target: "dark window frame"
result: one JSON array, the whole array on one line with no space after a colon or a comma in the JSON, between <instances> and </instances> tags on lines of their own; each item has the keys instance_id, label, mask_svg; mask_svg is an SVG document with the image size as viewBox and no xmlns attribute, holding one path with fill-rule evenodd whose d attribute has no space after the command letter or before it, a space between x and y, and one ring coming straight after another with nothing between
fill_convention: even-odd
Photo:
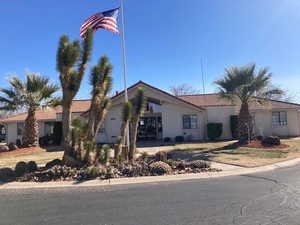
<instances>
[{"instance_id":1,"label":"dark window frame","mask_svg":"<svg viewBox=\"0 0 300 225\"><path fill-rule=\"evenodd\" d=\"M288 124L288 120L287 116L288 116L286 111L275 111L277 112L272 112L272 126L280 127L285 126L289 125Z\"/></svg>"},{"instance_id":2,"label":"dark window frame","mask_svg":"<svg viewBox=\"0 0 300 225\"><path fill-rule=\"evenodd\" d=\"M198 127L198 116L195 114L186 114L182 116L182 121L183 129L197 129Z\"/></svg>"}]
</instances>

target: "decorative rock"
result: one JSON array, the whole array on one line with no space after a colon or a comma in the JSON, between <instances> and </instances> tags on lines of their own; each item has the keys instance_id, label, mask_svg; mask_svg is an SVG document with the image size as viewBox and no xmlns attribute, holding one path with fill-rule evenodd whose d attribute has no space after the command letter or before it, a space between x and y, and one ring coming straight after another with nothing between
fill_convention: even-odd
<instances>
[{"instance_id":1,"label":"decorative rock","mask_svg":"<svg viewBox=\"0 0 300 225\"><path fill-rule=\"evenodd\" d=\"M10 151L17 150L18 148L18 146L12 142L10 143L9 143L8 147Z\"/></svg>"},{"instance_id":2,"label":"decorative rock","mask_svg":"<svg viewBox=\"0 0 300 225\"><path fill-rule=\"evenodd\" d=\"M0 145L0 152L8 152L9 151L9 147L6 145Z\"/></svg>"}]
</instances>

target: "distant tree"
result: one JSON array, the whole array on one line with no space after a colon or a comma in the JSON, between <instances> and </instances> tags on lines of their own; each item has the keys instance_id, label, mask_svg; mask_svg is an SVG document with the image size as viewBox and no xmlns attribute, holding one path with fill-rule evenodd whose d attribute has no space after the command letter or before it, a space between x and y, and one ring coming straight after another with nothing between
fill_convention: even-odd
<instances>
[{"instance_id":1,"label":"distant tree","mask_svg":"<svg viewBox=\"0 0 300 225\"><path fill-rule=\"evenodd\" d=\"M70 156L74 156L74 152L72 152L71 133L71 108L72 102L74 98L79 90L86 68L91 56L93 39L93 30L88 30L87 34L81 45L79 41L70 42L68 35L63 35L60 39L56 57L57 65L56 67L59 74L62 90L62 105L63 113L62 111L63 134L64 160L66 155Z\"/></svg>"},{"instance_id":2,"label":"distant tree","mask_svg":"<svg viewBox=\"0 0 300 225\"><path fill-rule=\"evenodd\" d=\"M33 146L38 146L39 129L37 120L35 114L37 109L44 107L56 105L59 100L58 98L53 96L55 92L59 90L58 86L50 83L49 79L37 74L27 74L25 82L21 80L17 77L14 77L9 80L10 88L6 89L2 88L0 91L2 95L0 97L0 101L1 105L0 110L10 111L27 110L27 116L25 122L24 132L22 137L23 145L26 146L32 145Z\"/></svg>"},{"instance_id":3,"label":"distant tree","mask_svg":"<svg viewBox=\"0 0 300 225\"><path fill-rule=\"evenodd\" d=\"M202 93L199 90L195 89L191 86L190 86L187 84L180 84L182 85L174 86L170 86L169 89L172 94L176 96L187 95L197 94Z\"/></svg>"},{"instance_id":4,"label":"distant tree","mask_svg":"<svg viewBox=\"0 0 300 225\"><path fill-rule=\"evenodd\" d=\"M225 74L223 78L214 82L219 86L219 97L227 99L233 101L239 100L241 104L238 120L238 127L240 142L242 143L248 140L251 135L252 129L251 116L249 112L249 104L252 100L263 104L263 99L267 98L276 94L281 94L284 92L278 88L271 89L267 89L267 87L271 87L271 79L272 75L267 68L263 68L256 72L256 64L246 65L247 66L238 67L234 66L227 69L225 69Z\"/></svg>"}]
</instances>

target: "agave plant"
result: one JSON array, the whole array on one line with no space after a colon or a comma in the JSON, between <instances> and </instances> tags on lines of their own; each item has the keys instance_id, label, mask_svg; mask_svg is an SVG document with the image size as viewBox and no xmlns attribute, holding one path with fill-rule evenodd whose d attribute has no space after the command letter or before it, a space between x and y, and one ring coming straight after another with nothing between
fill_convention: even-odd
<instances>
[{"instance_id":1,"label":"agave plant","mask_svg":"<svg viewBox=\"0 0 300 225\"><path fill-rule=\"evenodd\" d=\"M263 68L256 72L256 65L255 64L239 67L232 67L225 70L225 74L223 78L214 82L219 86L219 97L227 99L233 102L239 101L241 105L238 120L238 127L240 142L244 142L248 140L251 136L252 126L251 120L251 116L249 112L249 103L254 101L263 104L265 99L270 97L273 95L282 94L283 90L276 88L270 89L271 85L271 79L272 75L267 68Z\"/></svg>"},{"instance_id":2,"label":"agave plant","mask_svg":"<svg viewBox=\"0 0 300 225\"><path fill-rule=\"evenodd\" d=\"M35 115L37 110L43 107L52 106L56 105L59 100L57 97L54 97L54 93L60 89L56 84L51 84L49 79L40 75L32 73L26 75L26 79L24 82L17 77L13 77L9 80L10 88L4 89L5 88L0 89L1 94L0 99L1 106L0 110L12 111L25 110L27 111L27 116L25 122L24 132L22 137L23 145L26 146L38 146L39 129L37 120Z\"/></svg>"}]
</instances>

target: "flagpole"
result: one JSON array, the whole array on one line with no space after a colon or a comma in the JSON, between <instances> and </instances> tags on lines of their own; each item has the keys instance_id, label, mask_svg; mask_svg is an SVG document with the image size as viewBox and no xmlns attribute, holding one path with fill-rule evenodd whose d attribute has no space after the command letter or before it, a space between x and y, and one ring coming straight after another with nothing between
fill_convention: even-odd
<instances>
[{"instance_id":1,"label":"flagpole","mask_svg":"<svg viewBox=\"0 0 300 225\"><path fill-rule=\"evenodd\" d=\"M121 22L122 26L121 35L121 39L122 57L123 71L124 87L125 99L125 103L129 102L128 101L128 97L127 82L127 63L126 52L125 37L125 33L124 10L124 0L120 0L121 2ZM128 147L130 142L129 135L129 127L127 123L126 132L126 139L124 140L124 144L127 144Z\"/></svg>"}]
</instances>

